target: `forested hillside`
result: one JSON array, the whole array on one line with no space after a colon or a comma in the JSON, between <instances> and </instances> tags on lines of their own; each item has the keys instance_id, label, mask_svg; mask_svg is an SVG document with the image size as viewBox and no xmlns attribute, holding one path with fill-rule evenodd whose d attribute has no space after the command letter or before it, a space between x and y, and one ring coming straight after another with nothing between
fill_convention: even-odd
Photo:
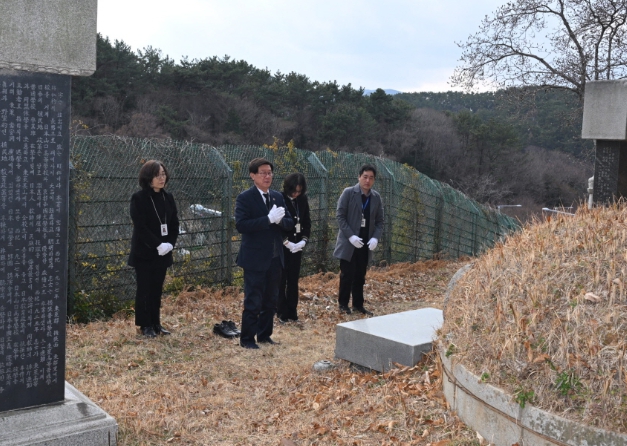
<instances>
[{"instance_id":1,"label":"forested hillside","mask_svg":"<svg viewBox=\"0 0 627 446\"><path fill-rule=\"evenodd\" d=\"M72 95L74 130L81 133L183 139L214 145L230 144L257 145L293 141L296 147L314 151L328 148L335 151L364 152L382 155L413 166L433 178L448 183L481 202L496 204L517 203L533 210L543 206L569 205L583 198L592 167L589 144L579 140L580 118L579 104L559 94L538 94L534 103L516 101L516 91L476 94L450 93L413 93L390 96L380 89L369 95L351 86L311 80L304 74L271 72L225 56L176 62L151 47L135 52L123 42L110 40L98 35L97 70L91 77L73 78Z\"/></svg>"},{"instance_id":2,"label":"forested hillside","mask_svg":"<svg viewBox=\"0 0 627 446\"><path fill-rule=\"evenodd\" d=\"M397 94L394 99L402 99L417 108L425 108L454 113L471 111L484 121L498 118L514 128L521 143L525 146L536 146L570 153L580 158L586 158L591 155L592 141L581 139L581 106L576 95L567 90L550 90L522 91L513 89L494 92L474 93L465 93L452 91L439 93L427 92Z\"/></svg>"}]
</instances>

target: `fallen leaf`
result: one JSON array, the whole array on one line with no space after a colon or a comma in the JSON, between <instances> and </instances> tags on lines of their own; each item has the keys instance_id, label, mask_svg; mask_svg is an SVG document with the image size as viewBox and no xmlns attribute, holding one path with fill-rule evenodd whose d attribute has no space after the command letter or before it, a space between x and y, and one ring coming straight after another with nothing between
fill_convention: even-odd
<instances>
[{"instance_id":1,"label":"fallen leaf","mask_svg":"<svg viewBox=\"0 0 627 446\"><path fill-rule=\"evenodd\" d=\"M600 302L601 298L593 293L589 292L584 295L584 299L585 299L594 303Z\"/></svg>"},{"instance_id":2,"label":"fallen leaf","mask_svg":"<svg viewBox=\"0 0 627 446\"><path fill-rule=\"evenodd\" d=\"M545 361L551 358L550 357L548 354L542 354L538 356L531 362L536 363L537 363Z\"/></svg>"}]
</instances>

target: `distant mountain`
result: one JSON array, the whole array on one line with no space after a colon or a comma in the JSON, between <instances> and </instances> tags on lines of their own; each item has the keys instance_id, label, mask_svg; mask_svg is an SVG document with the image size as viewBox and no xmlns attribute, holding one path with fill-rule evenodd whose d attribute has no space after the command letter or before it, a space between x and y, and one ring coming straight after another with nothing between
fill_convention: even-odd
<instances>
[{"instance_id":1,"label":"distant mountain","mask_svg":"<svg viewBox=\"0 0 627 446\"><path fill-rule=\"evenodd\" d=\"M387 95L395 95L401 93L403 93L402 92L392 89L383 89ZM376 90L370 90L366 89L365 91L364 89L364 95L367 96L368 96Z\"/></svg>"}]
</instances>

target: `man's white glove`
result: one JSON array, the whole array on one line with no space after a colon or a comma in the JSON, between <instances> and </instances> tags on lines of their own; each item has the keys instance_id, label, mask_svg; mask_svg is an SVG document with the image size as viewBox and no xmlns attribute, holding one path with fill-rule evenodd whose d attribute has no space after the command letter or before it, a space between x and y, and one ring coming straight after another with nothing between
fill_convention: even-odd
<instances>
[{"instance_id":1,"label":"man's white glove","mask_svg":"<svg viewBox=\"0 0 627 446\"><path fill-rule=\"evenodd\" d=\"M168 252L172 251L173 247L173 245L169 243L161 243L157 248L159 255L162 256L166 255Z\"/></svg>"},{"instance_id":2,"label":"man's white glove","mask_svg":"<svg viewBox=\"0 0 627 446\"><path fill-rule=\"evenodd\" d=\"M291 250L292 253L301 252L306 243L307 242L303 240L303 241L293 244L293 248Z\"/></svg>"},{"instance_id":3,"label":"man's white glove","mask_svg":"<svg viewBox=\"0 0 627 446\"><path fill-rule=\"evenodd\" d=\"M285 209L282 207L278 207L275 205L273 205L268 214L268 217L271 224L275 223L279 223L284 216L285 214Z\"/></svg>"},{"instance_id":4,"label":"man's white glove","mask_svg":"<svg viewBox=\"0 0 627 446\"><path fill-rule=\"evenodd\" d=\"M358 249L363 247L363 239L355 235L354 235L349 238L350 243Z\"/></svg>"},{"instance_id":5,"label":"man's white glove","mask_svg":"<svg viewBox=\"0 0 627 446\"><path fill-rule=\"evenodd\" d=\"M373 252L376 248L378 244L378 240L375 238L371 238L368 242L367 244L369 249Z\"/></svg>"},{"instance_id":6,"label":"man's white glove","mask_svg":"<svg viewBox=\"0 0 627 446\"><path fill-rule=\"evenodd\" d=\"M294 249L296 245L293 243L288 241L288 242L283 245L291 252L294 252Z\"/></svg>"}]
</instances>

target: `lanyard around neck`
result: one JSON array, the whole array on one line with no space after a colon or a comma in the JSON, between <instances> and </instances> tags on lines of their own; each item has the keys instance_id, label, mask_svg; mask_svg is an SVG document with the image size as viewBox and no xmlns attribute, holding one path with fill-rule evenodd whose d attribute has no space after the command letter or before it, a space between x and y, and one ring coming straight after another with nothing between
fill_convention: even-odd
<instances>
[{"instance_id":1,"label":"lanyard around neck","mask_svg":"<svg viewBox=\"0 0 627 446\"><path fill-rule=\"evenodd\" d=\"M167 213L165 209L165 195L163 195L164 203L164 222L162 222L158 213L153 199L151 195L150 197L151 201L156 214L159 221L161 225L166 224L167 224Z\"/></svg>"},{"instance_id":2,"label":"lanyard around neck","mask_svg":"<svg viewBox=\"0 0 627 446\"><path fill-rule=\"evenodd\" d=\"M362 215L368 205L369 203L370 197L369 195L365 203L362 203Z\"/></svg>"}]
</instances>

